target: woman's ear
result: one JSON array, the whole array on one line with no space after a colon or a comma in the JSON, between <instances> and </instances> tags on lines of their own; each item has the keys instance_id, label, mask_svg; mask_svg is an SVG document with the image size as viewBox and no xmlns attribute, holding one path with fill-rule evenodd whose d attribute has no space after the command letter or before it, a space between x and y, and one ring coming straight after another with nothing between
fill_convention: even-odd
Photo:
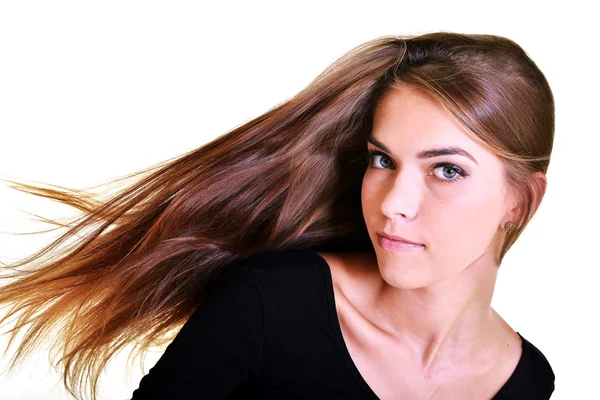
<instances>
[{"instance_id":1,"label":"woman's ear","mask_svg":"<svg viewBox=\"0 0 600 400\"><path fill-rule=\"evenodd\" d=\"M520 184L518 188L513 188L511 194L511 208L507 216L506 221L503 221L503 226L507 221L512 221L516 228L523 226L533 215L539 207L546 191L547 185L546 175L543 172L539 171L528 176L525 181Z\"/></svg>"},{"instance_id":2,"label":"woman's ear","mask_svg":"<svg viewBox=\"0 0 600 400\"><path fill-rule=\"evenodd\" d=\"M536 209L538 208L546 191L547 185L547 180L546 176L543 172L539 171L531 175L531 179L533 180L532 186L533 188L532 192L535 193L535 200L534 204L536 205Z\"/></svg>"},{"instance_id":3,"label":"woman's ear","mask_svg":"<svg viewBox=\"0 0 600 400\"><path fill-rule=\"evenodd\" d=\"M546 191L547 183L546 175L542 172L536 172L529 176L527 180L527 184L531 195L531 202L530 213L528 216L529 219L535 213L539 206L543 198Z\"/></svg>"}]
</instances>

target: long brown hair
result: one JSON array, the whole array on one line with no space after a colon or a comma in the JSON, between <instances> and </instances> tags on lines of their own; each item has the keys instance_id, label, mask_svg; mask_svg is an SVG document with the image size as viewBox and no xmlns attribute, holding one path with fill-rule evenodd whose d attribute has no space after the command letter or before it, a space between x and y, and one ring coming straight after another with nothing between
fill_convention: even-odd
<instances>
[{"instance_id":1,"label":"long brown hair","mask_svg":"<svg viewBox=\"0 0 600 400\"><path fill-rule=\"evenodd\" d=\"M113 354L129 343L138 345L136 354L171 341L222 271L255 254L293 248L310 248L320 251L343 251L346 246L356 251L374 251L364 224L360 200L361 183L366 166L366 140L371 128L374 108L384 91L401 82L412 84L430 94L446 111L469 130L470 135L504 161L507 184L517 187L522 195L522 211L515 228L503 238L498 264L533 216L540 200L526 178L535 171L547 172L554 136L554 99L543 73L516 42L500 36L435 32L422 35L384 36L358 46L332 64L301 92L258 117L192 151L139 172L114 180L122 188L104 199L85 190L11 182L11 188L71 205L80 212L71 222L47 221L67 231L41 251L4 268L8 282L0 288L0 304L12 306L0 323L20 313L15 327L11 331L11 343L21 328L31 325L11 362L11 369L52 332L56 335L53 349L62 354L57 363L64 363L63 382L73 396L89 388L95 400L99 376Z\"/></svg>"}]
</instances>

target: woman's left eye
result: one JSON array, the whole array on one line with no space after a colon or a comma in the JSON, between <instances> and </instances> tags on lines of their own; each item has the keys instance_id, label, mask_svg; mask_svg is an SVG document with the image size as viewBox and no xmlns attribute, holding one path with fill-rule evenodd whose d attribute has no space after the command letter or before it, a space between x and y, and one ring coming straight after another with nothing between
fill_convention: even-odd
<instances>
[{"instance_id":1,"label":"woman's left eye","mask_svg":"<svg viewBox=\"0 0 600 400\"><path fill-rule=\"evenodd\" d=\"M441 181L454 181L462 179L467 176L465 172L457 166L453 164L449 163L440 163L435 166L434 169L441 169L443 178L440 178ZM448 170L450 174L454 173L451 177L447 177L446 173Z\"/></svg>"},{"instance_id":2,"label":"woman's left eye","mask_svg":"<svg viewBox=\"0 0 600 400\"><path fill-rule=\"evenodd\" d=\"M434 170L441 170L441 175L435 174L437 180L444 183L449 183L457 181L467 176L468 176L461 168L451 163L439 163L434 166ZM391 159L383 152L376 150L369 150L367 154L367 162L369 168L382 169L388 169L391 163ZM374 161L374 157L381 157L378 161ZM381 167L382 163L381 160L383 160L383 164L389 165Z\"/></svg>"}]
</instances>

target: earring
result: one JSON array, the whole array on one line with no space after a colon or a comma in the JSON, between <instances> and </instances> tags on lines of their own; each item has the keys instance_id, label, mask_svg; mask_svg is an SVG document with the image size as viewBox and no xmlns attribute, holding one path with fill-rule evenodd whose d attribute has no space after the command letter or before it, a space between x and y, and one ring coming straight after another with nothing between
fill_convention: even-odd
<instances>
[{"instance_id":1,"label":"earring","mask_svg":"<svg viewBox=\"0 0 600 400\"><path fill-rule=\"evenodd\" d=\"M505 224L505 229L508 230L512 229L514 226L513 222L509 221Z\"/></svg>"}]
</instances>

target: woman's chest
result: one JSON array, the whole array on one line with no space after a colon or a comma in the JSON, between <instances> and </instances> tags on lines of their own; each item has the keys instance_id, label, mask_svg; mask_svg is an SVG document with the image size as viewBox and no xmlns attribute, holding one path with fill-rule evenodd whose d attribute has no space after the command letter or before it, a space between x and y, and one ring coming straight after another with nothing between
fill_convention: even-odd
<instances>
[{"instance_id":1,"label":"woman's chest","mask_svg":"<svg viewBox=\"0 0 600 400\"><path fill-rule=\"evenodd\" d=\"M470 400L492 399L510 378L519 360L520 354L516 352L506 354L466 367L446 367L424 375L415 361L408 358L404 352L381 338L367 334L356 326L349 326L347 318L340 316L340 323L346 347L354 365L367 386L382 400Z\"/></svg>"},{"instance_id":2,"label":"woman's chest","mask_svg":"<svg viewBox=\"0 0 600 400\"><path fill-rule=\"evenodd\" d=\"M386 400L471 400L492 399L504 384L507 379L498 375L466 374L458 373L451 375L426 378L410 372L410 367L387 362L383 363L372 359L356 357L354 360L357 367L366 383L379 399Z\"/></svg>"},{"instance_id":3,"label":"woman's chest","mask_svg":"<svg viewBox=\"0 0 600 400\"><path fill-rule=\"evenodd\" d=\"M412 356L393 339L371 322L364 311L365 306L359 302L370 297L364 288L377 286L377 280L369 277L373 274L355 272L359 268L349 268L343 260L324 254L332 272L336 314L342 338L342 345L347 351L347 360L364 387L383 400L391 399L398 400L408 399L413 400L491 399L508 381L515 369L521 356L521 344L518 336L498 315L494 338L489 338L489 345L475 356L467 358L460 363L450 363L435 369L428 373L423 373L418 357ZM355 294L362 291L361 296ZM359 281L359 285L352 284Z\"/></svg>"}]
</instances>

